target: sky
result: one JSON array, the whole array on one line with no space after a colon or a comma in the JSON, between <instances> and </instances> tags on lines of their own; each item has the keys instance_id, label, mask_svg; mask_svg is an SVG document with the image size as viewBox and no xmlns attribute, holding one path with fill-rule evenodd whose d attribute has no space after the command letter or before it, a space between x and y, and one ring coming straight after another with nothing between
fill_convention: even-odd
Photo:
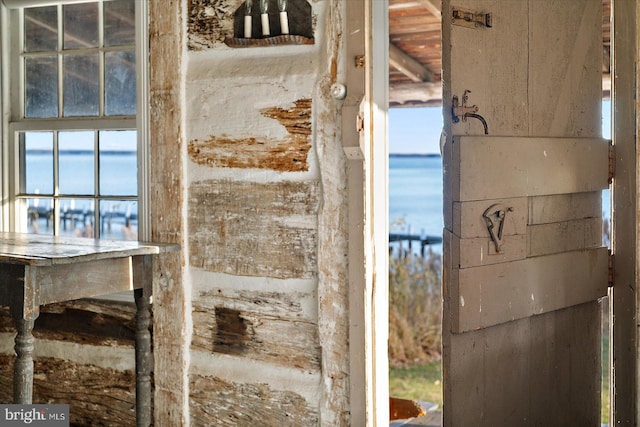
<instances>
[{"instance_id":1,"label":"sky","mask_svg":"<svg viewBox=\"0 0 640 427\"><path fill-rule=\"evenodd\" d=\"M439 143L443 120L441 107L425 107L421 108L389 108L389 153L394 154L440 154ZM611 105L609 100L605 100L602 107L603 115L603 138L610 138L611 129L610 122L610 113Z\"/></svg>"}]
</instances>

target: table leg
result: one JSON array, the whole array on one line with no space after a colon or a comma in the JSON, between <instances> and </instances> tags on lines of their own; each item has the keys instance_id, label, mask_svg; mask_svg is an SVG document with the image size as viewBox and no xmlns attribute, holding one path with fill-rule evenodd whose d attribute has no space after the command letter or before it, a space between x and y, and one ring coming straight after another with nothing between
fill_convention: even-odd
<instances>
[{"instance_id":1,"label":"table leg","mask_svg":"<svg viewBox=\"0 0 640 427\"><path fill-rule=\"evenodd\" d=\"M17 356L15 361L14 370L14 382L13 387L14 403L19 404L31 404L33 392L33 376L34 372L33 359L33 354L35 338L32 335L35 319L31 319L15 318L15 321L18 333L15 339L15 351Z\"/></svg>"},{"instance_id":2,"label":"table leg","mask_svg":"<svg viewBox=\"0 0 640 427\"><path fill-rule=\"evenodd\" d=\"M148 427L151 423L151 337L149 329L151 324L150 299L143 291L143 289L135 289L134 294L137 309L136 314L136 334L135 343L136 365L136 418L138 427Z\"/></svg>"}]
</instances>

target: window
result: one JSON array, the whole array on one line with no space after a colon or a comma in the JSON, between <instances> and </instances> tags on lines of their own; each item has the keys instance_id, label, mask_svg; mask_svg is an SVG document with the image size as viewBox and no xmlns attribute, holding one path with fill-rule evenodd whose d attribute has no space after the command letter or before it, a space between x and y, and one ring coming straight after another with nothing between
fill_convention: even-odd
<instances>
[{"instance_id":1,"label":"window","mask_svg":"<svg viewBox=\"0 0 640 427\"><path fill-rule=\"evenodd\" d=\"M145 188L146 153L144 121L140 119L139 106L145 76L136 60L142 51L140 21L145 2L130 0L104 0L83 3L62 1L55 5L15 8L5 11L10 29L2 33L9 41L2 70L9 68L9 79L5 79L5 92L10 94L6 157L9 207L7 228L15 231L119 239L136 239L144 227L139 227L146 206L140 190ZM9 6L16 2L4 1Z\"/></svg>"}]
</instances>

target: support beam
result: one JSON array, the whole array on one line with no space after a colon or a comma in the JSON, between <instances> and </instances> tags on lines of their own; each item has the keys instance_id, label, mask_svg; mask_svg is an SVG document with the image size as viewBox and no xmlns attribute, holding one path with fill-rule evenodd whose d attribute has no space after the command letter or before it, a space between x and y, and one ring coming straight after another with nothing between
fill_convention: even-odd
<instances>
[{"instance_id":1,"label":"support beam","mask_svg":"<svg viewBox=\"0 0 640 427\"><path fill-rule=\"evenodd\" d=\"M418 0L419 3L424 7L428 9L431 14L432 14L440 20L441 20L441 4L440 0Z\"/></svg>"},{"instance_id":2,"label":"support beam","mask_svg":"<svg viewBox=\"0 0 640 427\"><path fill-rule=\"evenodd\" d=\"M389 62L390 66L396 69L415 82L429 82L434 80L433 73L417 61L408 55L392 43L389 43Z\"/></svg>"},{"instance_id":3,"label":"support beam","mask_svg":"<svg viewBox=\"0 0 640 427\"><path fill-rule=\"evenodd\" d=\"M441 105L442 99L442 86L440 82L423 82L419 83L390 83L389 105L392 107L411 106L419 106L432 105L434 106Z\"/></svg>"}]
</instances>

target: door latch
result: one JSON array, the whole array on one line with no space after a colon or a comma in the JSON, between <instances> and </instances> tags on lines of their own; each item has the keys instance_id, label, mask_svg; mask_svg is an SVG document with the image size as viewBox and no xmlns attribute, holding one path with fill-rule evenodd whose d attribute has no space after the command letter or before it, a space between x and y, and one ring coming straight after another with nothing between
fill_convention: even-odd
<instances>
[{"instance_id":1,"label":"door latch","mask_svg":"<svg viewBox=\"0 0 640 427\"><path fill-rule=\"evenodd\" d=\"M487 208L483 214L483 216L487 224L487 228L492 241L494 244L497 253L503 253L503 229L507 213L513 211L513 207L507 207L502 204L494 204Z\"/></svg>"},{"instance_id":2,"label":"door latch","mask_svg":"<svg viewBox=\"0 0 640 427\"><path fill-rule=\"evenodd\" d=\"M452 24L455 25L471 28L485 27L492 28L492 18L491 13L484 13L453 6Z\"/></svg>"},{"instance_id":3,"label":"door latch","mask_svg":"<svg viewBox=\"0 0 640 427\"><path fill-rule=\"evenodd\" d=\"M462 101L461 105L457 95L454 95L452 99L452 123L458 123L461 121L466 122L467 117L471 117L480 120L483 125L485 135L488 135L488 126L486 121L481 115L477 114L479 108L475 105L471 106L467 106L468 97L468 93L472 92L469 90L465 90L463 94Z\"/></svg>"}]
</instances>

